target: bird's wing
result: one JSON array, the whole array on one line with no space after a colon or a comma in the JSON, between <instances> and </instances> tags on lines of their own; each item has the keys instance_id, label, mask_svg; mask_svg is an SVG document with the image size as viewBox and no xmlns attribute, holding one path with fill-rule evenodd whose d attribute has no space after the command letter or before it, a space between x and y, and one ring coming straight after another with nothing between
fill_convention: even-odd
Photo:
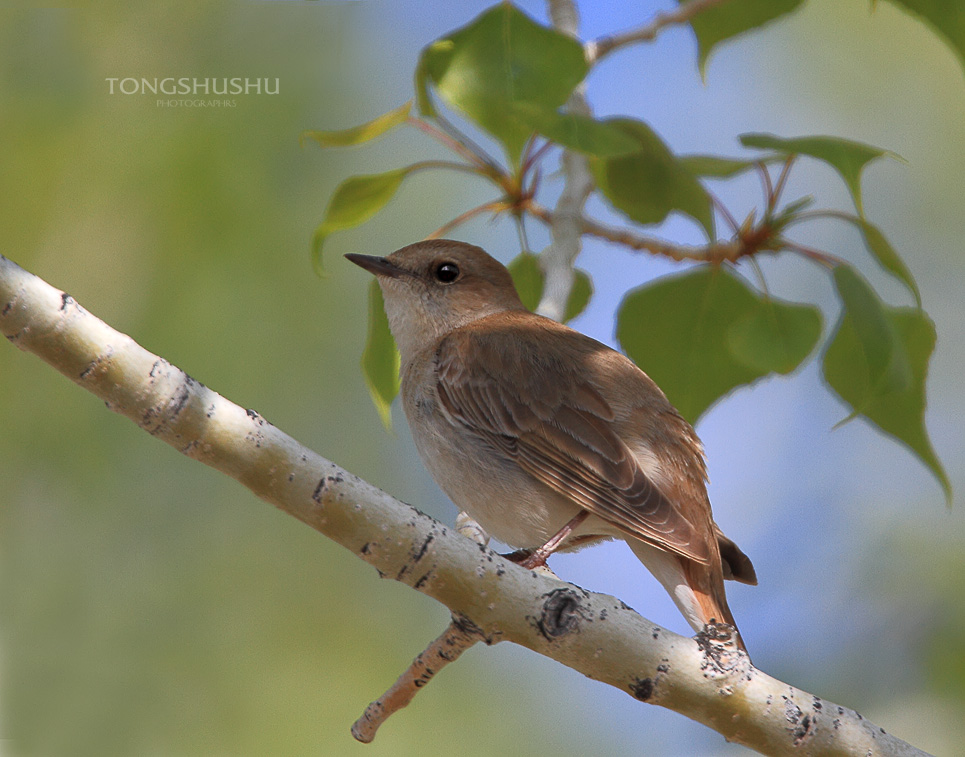
<instances>
[{"instance_id":1,"label":"bird's wing","mask_svg":"<svg viewBox=\"0 0 965 757\"><path fill-rule=\"evenodd\" d=\"M534 350L489 335L484 341L463 329L442 340L435 357L438 399L452 422L461 424L516 461L529 474L582 507L634 537L704 564L710 562L710 550L696 528L645 474L628 446L612 429L613 411L598 391L574 372L560 365L546 366ZM565 381L551 371L566 371ZM556 379L539 380L548 373Z\"/></svg>"}]
</instances>

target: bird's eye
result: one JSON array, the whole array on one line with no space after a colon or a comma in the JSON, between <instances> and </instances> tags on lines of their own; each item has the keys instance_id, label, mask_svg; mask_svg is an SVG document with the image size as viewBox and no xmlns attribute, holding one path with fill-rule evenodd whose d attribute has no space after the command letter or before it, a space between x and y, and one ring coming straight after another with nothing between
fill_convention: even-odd
<instances>
[{"instance_id":1,"label":"bird's eye","mask_svg":"<svg viewBox=\"0 0 965 757\"><path fill-rule=\"evenodd\" d=\"M434 272L435 278L440 282L446 284L451 283L459 277L460 271L457 265L451 262L444 262L437 265Z\"/></svg>"}]
</instances>

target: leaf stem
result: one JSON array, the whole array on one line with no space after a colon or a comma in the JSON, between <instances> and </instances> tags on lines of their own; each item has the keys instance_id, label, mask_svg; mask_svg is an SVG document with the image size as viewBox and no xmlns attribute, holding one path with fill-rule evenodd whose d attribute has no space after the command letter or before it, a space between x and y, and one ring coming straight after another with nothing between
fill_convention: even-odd
<instances>
[{"instance_id":1,"label":"leaf stem","mask_svg":"<svg viewBox=\"0 0 965 757\"><path fill-rule=\"evenodd\" d=\"M783 240L783 248L796 252L816 262L830 270L845 263L844 260L836 256L787 240Z\"/></svg>"},{"instance_id":2,"label":"leaf stem","mask_svg":"<svg viewBox=\"0 0 965 757\"><path fill-rule=\"evenodd\" d=\"M528 154L522 164L521 172L521 177L526 175L526 174L533 166L537 164L542 157L554 146L553 142L547 140L537 149Z\"/></svg>"},{"instance_id":3,"label":"leaf stem","mask_svg":"<svg viewBox=\"0 0 965 757\"><path fill-rule=\"evenodd\" d=\"M723 202L712 193L708 191L707 193L714 205L721 214L731 229L732 233L737 234L740 232L740 227L733 215L730 212Z\"/></svg>"},{"instance_id":4,"label":"leaf stem","mask_svg":"<svg viewBox=\"0 0 965 757\"><path fill-rule=\"evenodd\" d=\"M759 160L755 165L756 170L761 182L764 194L765 203L767 208L765 217L769 217L773 212L776 203L774 189L766 164Z\"/></svg>"},{"instance_id":5,"label":"leaf stem","mask_svg":"<svg viewBox=\"0 0 965 757\"><path fill-rule=\"evenodd\" d=\"M440 129L451 138L475 155L480 162L496 175L505 177L506 173L497 161L489 155L486 151L467 135L462 132L440 113L437 111L435 117Z\"/></svg>"},{"instance_id":6,"label":"leaf stem","mask_svg":"<svg viewBox=\"0 0 965 757\"><path fill-rule=\"evenodd\" d=\"M846 221L853 223L862 219L846 212L828 209L824 210L803 211L797 214L785 224L785 228L789 227L799 222L827 218L832 218Z\"/></svg>"},{"instance_id":7,"label":"leaf stem","mask_svg":"<svg viewBox=\"0 0 965 757\"><path fill-rule=\"evenodd\" d=\"M419 129L437 141L481 168L487 167L485 162L477 155L465 146L425 120L412 116L407 119L406 123Z\"/></svg>"},{"instance_id":8,"label":"leaf stem","mask_svg":"<svg viewBox=\"0 0 965 757\"><path fill-rule=\"evenodd\" d=\"M438 239L451 230L480 214L489 211L497 213L507 210L510 206L504 200L496 200L481 205L466 211L437 229L426 237L426 239Z\"/></svg>"},{"instance_id":9,"label":"leaf stem","mask_svg":"<svg viewBox=\"0 0 965 757\"><path fill-rule=\"evenodd\" d=\"M447 169L480 176L488 177L488 173L477 167L454 161L438 160L425 160L409 165L410 171L417 171L436 168Z\"/></svg>"},{"instance_id":10,"label":"leaf stem","mask_svg":"<svg viewBox=\"0 0 965 757\"><path fill-rule=\"evenodd\" d=\"M759 262L755 256L750 256L749 258L751 265L757 276L763 293L766 299L770 299L770 294L766 279L762 268Z\"/></svg>"},{"instance_id":11,"label":"leaf stem","mask_svg":"<svg viewBox=\"0 0 965 757\"><path fill-rule=\"evenodd\" d=\"M769 212L773 212L776 207L785 188L791 167L797 156L791 153L787 158L783 165L777 182L775 186L773 197L773 201L769 206Z\"/></svg>"},{"instance_id":12,"label":"leaf stem","mask_svg":"<svg viewBox=\"0 0 965 757\"><path fill-rule=\"evenodd\" d=\"M521 252L529 252L531 251L525 226L525 215L522 213L514 213L514 219L518 234Z\"/></svg>"}]
</instances>

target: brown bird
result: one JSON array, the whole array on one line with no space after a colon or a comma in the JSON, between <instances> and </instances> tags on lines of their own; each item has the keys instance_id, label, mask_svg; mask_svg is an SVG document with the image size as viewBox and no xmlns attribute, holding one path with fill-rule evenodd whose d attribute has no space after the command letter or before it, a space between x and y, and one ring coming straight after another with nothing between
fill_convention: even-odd
<instances>
[{"instance_id":1,"label":"brown bird","mask_svg":"<svg viewBox=\"0 0 965 757\"><path fill-rule=\"evenodd\" d=\"M604 539L623 539L666 589L695 631L717 621L737 627L726 600L724 578L756 585L752 562L715 524L706 490L706 470L701 443L690 424L681 417L654 382L626 356L564 325L526 310L505 267L478 247L451 240L432 240L409 245L385 257L350 254L345 257L379 277L391 331L401 354L401 399L420 457L444 492L496 539L527 552L523 565L536 568L554 551L575 549Z\"/></svg>"}]
</instances>

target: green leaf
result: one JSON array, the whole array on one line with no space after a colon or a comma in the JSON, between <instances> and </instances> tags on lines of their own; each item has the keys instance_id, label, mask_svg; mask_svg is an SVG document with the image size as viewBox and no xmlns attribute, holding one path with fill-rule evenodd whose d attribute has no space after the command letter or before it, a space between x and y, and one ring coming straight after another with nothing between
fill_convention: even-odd
<instances>
[{"instance_id":1,"label":"green leaf","mask_svg":"<svg viewBox=\"0 0 965 757\"><path fill-rule=\"evenodd\" d=\"M507 266L524 306L532 312L539 306L544 287L544 275L539 264L538 256L529 252L524 252L519 255ZM564 324L582 313L588 303L593 291L591 279L585 271L576 268L573 287L568 298L563 319Z\"/></svg>"},{"instance_id":2,"label":"green leaf","mask_svg":"<svg viewBox=\"0 0 965 757\"><path fill-rule=\"evenodd\" d=\"M574 283L566 304L563 319L564 323L568 322L582 313L588 304L593 292L592 282L588 274L584 271L580 269L574 269Z\"/></svg>"},{"instance_id":3,"label":"green leaf","mask_svg":"<svg viewBox=\"0 0 965 757\"><path fill-rule=\"evenodd\" d=\"M384 134L407 120L412 105L411 101L362 125L339 131L323 131L315 130L303 132L300 136L300 142L303 146L305 139L310 139L316 142L322 147L334 147L358 145L376 138Z\"/></svg>"},{"instance_id":4,"label":"green leaf","mask_svg":"<svg viewBox=\"0 0 965 757\"><path fill-rule=\"evenodd\" d=\"M463 112L503 144L512 163L518 165L523 146L534 130L513 111L516 104L521 103L553 110L563 105L576 86L586 76L588 69L582 46L573 38L538 24L509 3L500 3L485 11L468 25L429 45L423 51L417 68L416 85L420 111L434 113L427 88L430 81L446 101Z\"/></svg>"},{"instance_id":5,"label":"green leaf","mask_svg":"<svg viewBox=\"0 0 965 757\"><path fill-rule=\"evenodd\" d=\"M837 216L857 226L861 232L867 247L879 264L893 276L904 284L913 295L918 307L922 306L920 291L914 278L904 262L879 228L864 218L843 214Z\"/></svg>"},{"instance_id":6,"label":"green leaf","mask_svg":"<svg viewBox=\"0 0 965 757\"><path fill-rule=\"evenodd\" d=\"M610 157L636 152L639 148L638 142L612 123L573 113L563 113L553 110L519 103L514 109L520 120L528 124L532 130L538 132L552 141L566 148L590 155L601 157Z\"/></svg>"},{"instance_id":7,"label":"green leaf","mask_svg":"<svg viewBox=\"0 0 965 757\"><path fill-rule=\"evenodd\" d=\"M959 59L960 63L965 67L965 7L960 0L890 0L894 5L919 18L927 25L931 27L948 44Z\"/></svg>"},{"instance_id":8,"label":"green leaf","mask_svg":"<svg viewBox=\"0 0 965 757\"><path fill-rule=\"evenodd\" d=\"M618 314L617 336L626 353L658 383L681 414L693 424L716 401L738 386L748 384L771 373L790 373L813 351L820 334L820 314L816 308L763 298L727 269L701 266L683 274L665 277L630 292L621 304Z\"/></svg>"},{"instance_id":9,"label":"green leaf","mask_svg":"<svg viewBox=\"0 0 965 757\"><path fill-rule=\"evenodd\" d=\"M903 391L909 387L911 380L911 368L899 343L897 334L888 318L885 305L864 278L850 266L843 264L835 267L833 274L835 284L844 307L844 313L857 340L858 352L854 357L864 365L871 384L888 390ZM858 413L865 412L863 407L857 405L854 410Z\"/></svg>"},{"instance_id":10,"label":"green leaf","mask_svg":"<svg viewBox=\"0 0 965 757\"><path fill-rule=\"evenodd\" d=\"M704 229L709 239L714 239L714 218L709 195L697 179L652 130L642 121L627 119L613 119L609 122L636 140L639 146L637 152L617 157L592 160L591 166L598 188L614 207L638 223L647 224L661 223L671 211L680 211L694 218Z\"/></svg>"},{"instance_id":11,"label":"green leaf","mask_svg":"<svg viewBox=\"0 0 965 757\"><path fill-rule=\"evenodd\" d=\"M529 252L523 252L510 262L507 268L510 273L521 300L526 308L531 311L535 311L541 298L544 284L544 277L538 261L538 256Z\"/></svg>"},{"instance_id":12,"label":"green leaf","mask_svg":"<svg viewBox=\"0 0 965 757\"><path fill-rule=\"evenodd\" d=\"M813 136L784 139L773 134L744 134L740 136L741 143L747 147L773 150L784 155L792 155L803 154L827 162L839 173L849 189L859 215L864 216L862 201L860 181L863 170L868 163L878 158L888 156L902 160L897 154L859 142L828 136Z\"/></svg>"},{"instance_id":13,"label":"green leaf","mask_svg":"<svg viewBox=\"0 0 965 757\"><path fill-rule=\"evenodd\" d=\"M928 364L936 339L934 324L922 310L907 308L882 307L884 317L894 338L893 348L910 370L909 380L904 383L889 380L886 373L882 379L879 355L872 360L862 328L849 309L845 310L823 360L824 378L835 393L853 409L853 414L861 414L884 432L910 448L931 471L941 484L948 503L952 500L951 484L932 446L924 424L925 392Z\"/></svg>"},{"instance_id":14,"label":"green leaf","mask_svg":"<svg viewBox=\"0 0 965 757\"><path fill-rule=\"evenodd\" d=\"M727 330L727 341L732 357L764 375L772 372L787 374L795 370L814 349L820 337L822 321L819 310L812 306L777 302L763 298L760 305L744 317L733 322Z\"/></svg>"},{"instance_id":15,"label":"green leaf","mask_svg":"<svg viewBox=\"0 0 965 757\"><path fill-rule=\"evenodd\" d=\"M382 293L377 280L373 278L369 285L368 299L369 307L368 334L361 361L363 375L372 400L386 429L391 429L391 404L399 392L400 381L399 377L400 357L390 331L384 308Z\"/></svg>"},{"instance_id":16,"label":"green leaf","mask_svg":"<svg viewBox=\"0 0 965 757\"><path fill-rule=\"evenodd\" d=\"M428 118L434 118L437 114L429 89L429 74L427 68L427 53L428 47L421 54L415 70L414 77L416 98L416 104L421 115Z\"/></svg>"},{"instance_id":17,"label":"green leaf","mask_svg":"<svg viewBox=\"0 0 965 757\"><path fill-rule=\"evenodd\" d=\"M694 16L690 21L698 42L698 57L701 76L705 75L707 61L711 52L717 44L763 25L795 10L803 4L804 0L741 0L737 2L729 2L706 8ZM680 5L688 0L677 0Z\"/></svg>"},{"instance_id":18,"label":"green leaf","mask_svg":"<svg viewBox=\"0 0 965 757\"><path fill-rule=\"evenodd\" d=\"M420 166L408 166L381 174L363 175L351 177L338 186L329 202L323 223L316 229L313 238L313 264L318 275L324 275L321 255L324 241L331 233L360 225L372 217L390 201L407 175L416 170Z\"/></svg>"}]
</instances>

